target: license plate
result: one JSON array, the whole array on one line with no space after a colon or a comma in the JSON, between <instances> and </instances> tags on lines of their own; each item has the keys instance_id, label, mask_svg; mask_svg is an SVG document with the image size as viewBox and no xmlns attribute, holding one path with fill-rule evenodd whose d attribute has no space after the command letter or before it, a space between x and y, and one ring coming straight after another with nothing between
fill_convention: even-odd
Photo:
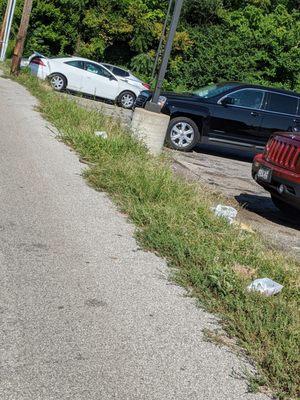
<instances>
[{"instance_id":1,"label":"license plate","mask_svg":"<svg viewBox=\"0 0 300 400\"><path fill-rule=\"evenodd\" d=\"M267 168L261 168L258 170L257 177L258 179L263 181L266 182L270 183L272 178L272 170Z\"/></svg>"}]
</instances>

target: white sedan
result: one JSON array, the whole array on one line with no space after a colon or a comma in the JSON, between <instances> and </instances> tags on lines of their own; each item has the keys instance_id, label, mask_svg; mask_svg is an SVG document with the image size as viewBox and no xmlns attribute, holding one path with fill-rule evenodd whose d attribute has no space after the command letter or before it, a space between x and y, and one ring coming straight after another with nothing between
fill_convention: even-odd
<instances>
[{"instance_id":1,"label":"white sedan","mask_svg":"<svg viewBox=\"0 0 300 400\"><path fill-rule=\"evenodd\" d=\"M129 71L123 68L110 64L102 62L101 61L101 65L102 65L108 69L116 76L122 79L122 80L130 83L140 87L142 91L143 90L150 90L151 86L149 84L145 83L138 78Z\"/></svg>"},{"instance_id":2,"label":"white sedan","mask_svg":"<svg viewBox=\"0 0 300 400\"><path fill-rule=\"evenodd\" d=\"M107 68L101 64L87 59L77 57L55 58L47 58L38 53L34 53L29 59L29 67L32 74L43 80L48 79L53 89L57 91L63 91L67 89L73 91L79 92L99 98L110 100L127 109L132 108L136 98L144 88L123 80L116 76Z\"/></svg>"}]
</instances>

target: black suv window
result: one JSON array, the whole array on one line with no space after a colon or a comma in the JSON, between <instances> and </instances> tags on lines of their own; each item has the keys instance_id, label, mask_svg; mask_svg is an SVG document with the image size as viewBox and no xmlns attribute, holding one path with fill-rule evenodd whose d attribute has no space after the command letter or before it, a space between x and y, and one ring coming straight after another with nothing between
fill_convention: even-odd
<instances>
[{"instance_id":1,"label":"black suv window","mask_svg":"<svg viewBox=\"0 0 300 400\"><path fill-rule=\"evenodd\" d=\"M267 110L275 112L288 114L295 115L297 111L298 99L295 97L290 96L286 95L281 95L283 94L269 92L269 96L266 108Z\"/></svg>"},{"instance_id":2,"label":"black suv window","mask_svg":"<svg viewBox=\"0 0 300 400\"><path fill-rule=\"evenodd\" d=\"M81 69L84 69L84 62L79 60L75 60L73 61L69 61L65 63L67 64L74 67Z\"/></svg>"},{"instance_id":3,"label":"black suv window","mask_svg":"<svg viewBox=\"0 0 300 400\"><path fill-rule=\"evenodd\" d=\"M264 92L259 90L247 89L243 89L245 90L240 90L236 92L229 94L228 97L232 99L232 103L231 104L242 107L245 107L253 109L258 109L261 107L263 100L264 96Z\"/></svg>"},{"instance_id":4,"label":"black suv window","mask_svg":"<svg viewBox=\"0 0 300 400\"><path fill-rule=\"evenodd\" d=\"M122 77L129 77L129 73L127 71L117 67L114 67L112 71L115 75Z\"/></svg>"},{"instance_id":5,"label":"black suv window","mask_svg":"<svg viewBox=\"0 0 300 400\"><path fill-rule=\"evenodd\" d=\"M85 70L88 72L92 73L109 78L112 76L106 69L100 66L93 63L87 62L85 62Z\"/></svg>"}]
</instances>

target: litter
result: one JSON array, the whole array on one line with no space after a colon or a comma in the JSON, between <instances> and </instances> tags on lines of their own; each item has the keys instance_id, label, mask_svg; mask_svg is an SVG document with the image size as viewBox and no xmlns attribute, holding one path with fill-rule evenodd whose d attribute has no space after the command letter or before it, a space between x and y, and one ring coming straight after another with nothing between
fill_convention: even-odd
<instances>
[{"instance_id":1,"label":"litter","mask_svg":"<svg viewBox=\"0 0 300 400\"><path fill-rule=\"evenodd\" d=\"M243 229L241 230L246 231L250 233L255 233L255 232L251 227L246 224L242 223L240 223L240 229Z\"/></svg>"},{"instance_id":2,"label":"litter","mask_svg":"<svg viewBox=\"0 0 300 400\"><path fill-rule=\"evenodd\" d=\"M256 291L261 293L267 296L271 296L276 294L280 292L282 290L283 286L280 284L268 278L263 278L261 279L257 279L255 280L247 287L248 291Z\"/></svg>"},{"instance_id":3,"label":"litter","mask_svg":"<svg viewBox=\"0 0 300 400\"><path fill-rule=\"evenodd\" d=\"M95 134L97 137L102 137L100 138L107 139L108 137L108 135L106 131L96 131Z\"/></svg>"},{"instance_id":4,"label":"litter","mask_svg":"<svg viewBox=\"0 0 300 400\"><path fill-rule=\"evenodd\" d=\"M245 231L249 233L255 233L255 232L251 227L246 224L242 223L243 222L234 221L233 223L236 227L242 229L240 230Z\"/></svg>"},{"instance_id":5,"label":"litter","mask_svg":"<svg viewBox=\"0 0 300 400\"><path fill-rule=\"evenodd\" d=\"M214 208L212 208L216 216L225 218L230 224L232 224L237 216L237 212L238 213L236 209L232 207L219 204Z\"/></svg>"}]
</instances>

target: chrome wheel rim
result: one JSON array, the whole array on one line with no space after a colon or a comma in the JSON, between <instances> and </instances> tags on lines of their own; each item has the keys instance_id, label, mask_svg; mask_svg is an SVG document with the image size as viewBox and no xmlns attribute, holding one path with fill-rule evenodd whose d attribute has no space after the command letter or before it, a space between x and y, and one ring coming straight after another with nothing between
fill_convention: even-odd
<instances>
[{"instance_id":1,"label":"chrome wheel rim","mask_svg":"<svg viewBox=\"0 0 300 400\"><path fill-rule=\"evenodd\" d=\"M126 108L131 108L133 106L134 102L134 97L130 94L126 94L122 96L121 101L122 106Z\"/></svg>"},{"instance_id":2,"label":"chrome wheel rim","mask_svg":"<svg viewBox=\"0 0 300 400\"><path fill-rule=\"evenodd\" d=\"M170 139L173 145L178 148L184 148L189 146L193 141L195 136L195 132L193 128L189 123L184 122L180 122L178 123L172 127L170 135Z\"/></svg>"},{"instance_id":3,"label":"chrome wheel rim","mask_svg":"<svg viewBox=\"0 0 300 400\"><path fill-rule=\"evenodd\" d=\"M51 86L56 90L62 90L62 89L64 85L64 81L62 77L58 76L53 76L51 79Z\"/></svg>"}]
</instances>

